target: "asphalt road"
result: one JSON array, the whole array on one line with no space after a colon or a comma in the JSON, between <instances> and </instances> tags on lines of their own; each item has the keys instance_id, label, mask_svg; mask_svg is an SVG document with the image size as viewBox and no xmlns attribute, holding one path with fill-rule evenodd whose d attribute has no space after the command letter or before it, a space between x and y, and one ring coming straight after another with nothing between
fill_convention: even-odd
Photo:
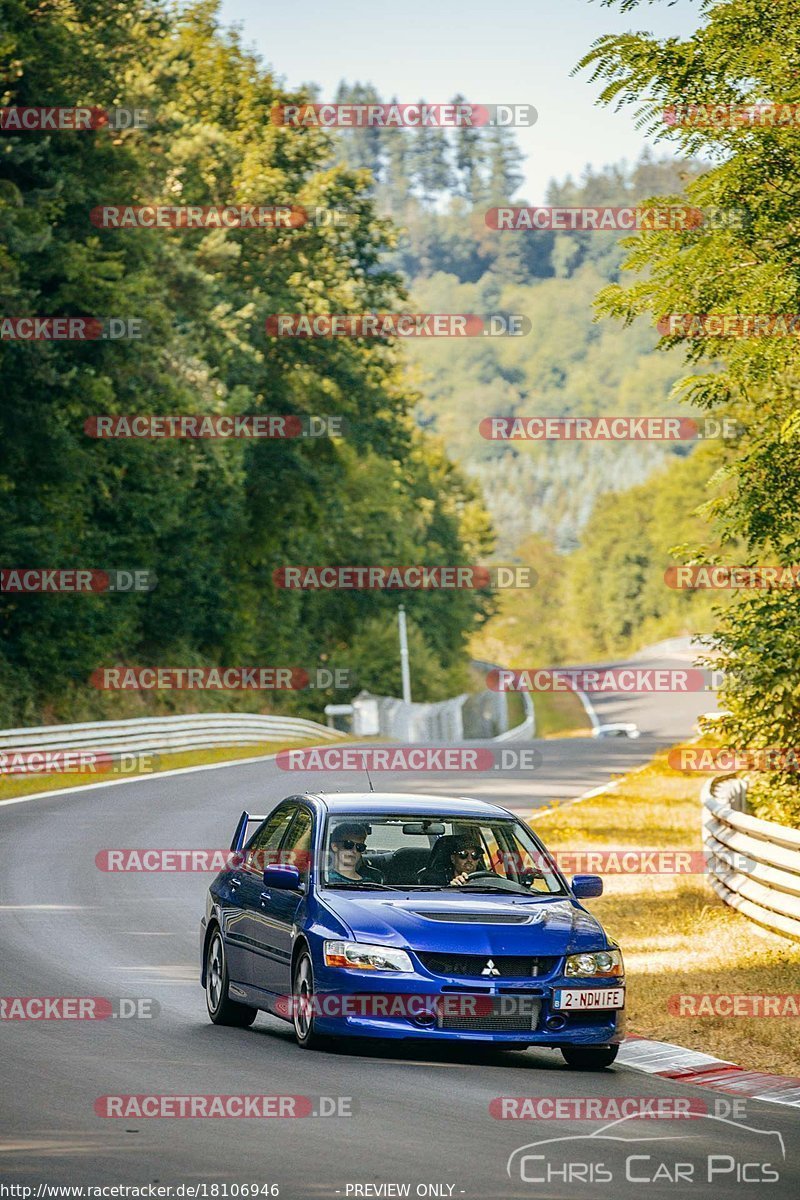
<instances>
[{"instance_id":1,"label":"asphalt road","mask_svg":"<svg viewBox=\"0 0 800 1200\"><path fill-rule=\"evenodd\" d=\"M284 1198L452 1194L455 1198L628 1196L650 1181L647 1196L784 1197L800 1195L797 1110L751 1101L735 1125L717 1119L629 1121L607 1132L617 1140L586 1139L601 1126L590 1120L498 1120L489 1113L490 1100L499 1096L700 1098L713 1105L715 1093L647 1076L624 1066L591 1075L569 1070L557 1052L532 1050L507 1054L481 1050L359 1045L333 1052L308 1052L296 1047L289 1027L262 1015L250 1031L215 1028L208 1022L198 978L198 927L209 877L196 874L109 874L96 869L97 851L117 847L210 847L227 845L242 807L266 813L282 796L299 790L361 790L363 775L288 775L271 761L195 772L0 806L0 956L4 996L91 996L156 998L160 1011L154 1019L90 1021L1 1021L3 1087L0 1093L0 1182L37 1188L47 1184L207 1185L198 1195L221 1196L235 1183L277 1184ZM392 774L375 780L376 789L482 796L526 814L548 800L570 798L647 759L654 748L691 734L695 716L713 706L706 695L600 699L601 720L638 720L644 734L638 741L577 739L534 743L543 760L534 773L511 768L483 774ZM343 1100L353 1115L271 1119L106 1119L95 1114L94 1103L103 1094L302 1094ZM555 1137L574 1140L538 1147L508 1159L521 1146Z\"/></svg>"}]
</instances>

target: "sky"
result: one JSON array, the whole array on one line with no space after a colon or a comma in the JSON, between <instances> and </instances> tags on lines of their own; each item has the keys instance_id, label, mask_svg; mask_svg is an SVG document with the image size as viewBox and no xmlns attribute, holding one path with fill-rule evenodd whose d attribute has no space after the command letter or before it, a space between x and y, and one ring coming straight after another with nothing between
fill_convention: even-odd
<instances>
[{"instance_id":1,"label":"sky","mask_svg":"<svg viewBox=\"0 0 800 1200\"><path fill-rule=\"evenodd\" d=\"M290 88L314 81L321 88L320 101L332 99L338 81L372 83L385 100L395 96L402 102L445 102L459 92L475 103L532 103L539 113L535 126L517 131L526 179L518 194L534 204L542 203L549 179L579 178L588 163L596 167L626 159L634 162L647 142L635 128L633 112L596 107L601 83L590 84L588 71L571 77L571 70L596 39L606 33L634 30L686 38L699 23L699 0L654 0L624 15L593 0L464 0L452 5L445 0L399 0L384 6L374 0L300 0L292 5L271 0L221 0L220 13L223 24L239 24L244 39ZM658 154L672 155L672 143L664 141L655 148Z\"/></svg>"}]
</instances>

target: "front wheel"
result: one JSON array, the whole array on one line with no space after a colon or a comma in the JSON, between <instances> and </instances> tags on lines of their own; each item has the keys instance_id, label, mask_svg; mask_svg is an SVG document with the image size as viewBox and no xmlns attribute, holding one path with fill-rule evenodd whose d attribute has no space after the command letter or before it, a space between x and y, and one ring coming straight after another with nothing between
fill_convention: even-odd
<instances>
[{"instance_id":1,"label":"front wheel","mask_svg":"<svg viewBox=\"0 0 800 1200\"><path fill-rule=\"evenodd\" d=\"M311 1049L322 1049L327 1043L327 1039L316 1032L315 1027L314 1009L315 1005L313 967L308 950L303 950L297 960L293 974L292 1001L292 1014L296 1040L301 1047Z\"/></svg>"},{"instance_id":2,"label":"front wheel","mask_svg":"<svg viewBox=\"0 0 800 1200\"><path fill-rule=\"evenodd\" d=\"M218 927L212 934L208 947L206 961L206 998L209 1017L214 1024L244 1028L251 1026L259 1010L229 999L229 979L223 939Z\"/></svg>"},{"instance_id":3,"label":"front wheel","mask_svg":"<svg viewBox=\"0 0 800 1200\"><path fill-rule=\"evenodd\" d=\"M568 1066L581 1070L598 1070L609 1066L615 1061L620 1046L614 1045L598 1047L586 1046L561 1046L561 1052Z\"/></svg>"}]
</instances>

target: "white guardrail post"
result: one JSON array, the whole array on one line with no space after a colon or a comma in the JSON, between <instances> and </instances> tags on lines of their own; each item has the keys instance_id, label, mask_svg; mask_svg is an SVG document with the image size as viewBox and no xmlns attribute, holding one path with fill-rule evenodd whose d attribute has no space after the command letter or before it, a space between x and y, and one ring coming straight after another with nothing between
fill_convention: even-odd
<instances>
[{"instance_id":1,"label":"white guardrail post","mask_svg":"<svg viewBox=\"0 0 800 1200\"><path fill-rule=\"evenodd\" d=\"M22 728L0 731L0 765L10 753L28 754L39 751L101 750L110 753L177 753L182 751L305 739L333 740L347 736L340 731L310 720L272 715L228 713L205 713L154 718L142 718L119 721L104 721ZM13 773L22 773L18 767Z\"/></svg>"},{"instance_id":2,"label":"white guardrail post","mask_svg":"<svg viewBox=\"0 0 800 1200\"><path fill-rule=\"evenodd\" d=\"M722 776L707 781L702 790L702 836L710 884L723 901L751 920L789 938L800 941L800 831L744 813L747 781L735 776Z\"/></svg>"}]
</instances>

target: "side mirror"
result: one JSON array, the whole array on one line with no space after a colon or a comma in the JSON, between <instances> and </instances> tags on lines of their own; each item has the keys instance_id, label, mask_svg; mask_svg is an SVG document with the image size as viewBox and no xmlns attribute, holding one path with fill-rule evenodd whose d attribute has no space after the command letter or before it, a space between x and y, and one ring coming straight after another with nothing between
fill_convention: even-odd
<instances>
[{"instance_id":1,"label":"side mirror","mask_svg":"<svg viewBox=\"0 0 800 1200\"><path fill-rule=\"evenodd\" d=\"M603 894L603 882L601 877L595 875L581 874L573 877L571 884L571 889L576 898L581 899L585 899L598 897Z\"/></svg>"},{"instance_id":2,"label":"side mirror","mask_svg":"<svg viewBox=\"0 0 800 1200\"><path fill-rule=\"evenodd\" d=\"M295 865L273 865L265 869L263 873L263 882L265 887L280 890L299 890L301 885L300 872Z\"/></svg>"}]
</instances>

